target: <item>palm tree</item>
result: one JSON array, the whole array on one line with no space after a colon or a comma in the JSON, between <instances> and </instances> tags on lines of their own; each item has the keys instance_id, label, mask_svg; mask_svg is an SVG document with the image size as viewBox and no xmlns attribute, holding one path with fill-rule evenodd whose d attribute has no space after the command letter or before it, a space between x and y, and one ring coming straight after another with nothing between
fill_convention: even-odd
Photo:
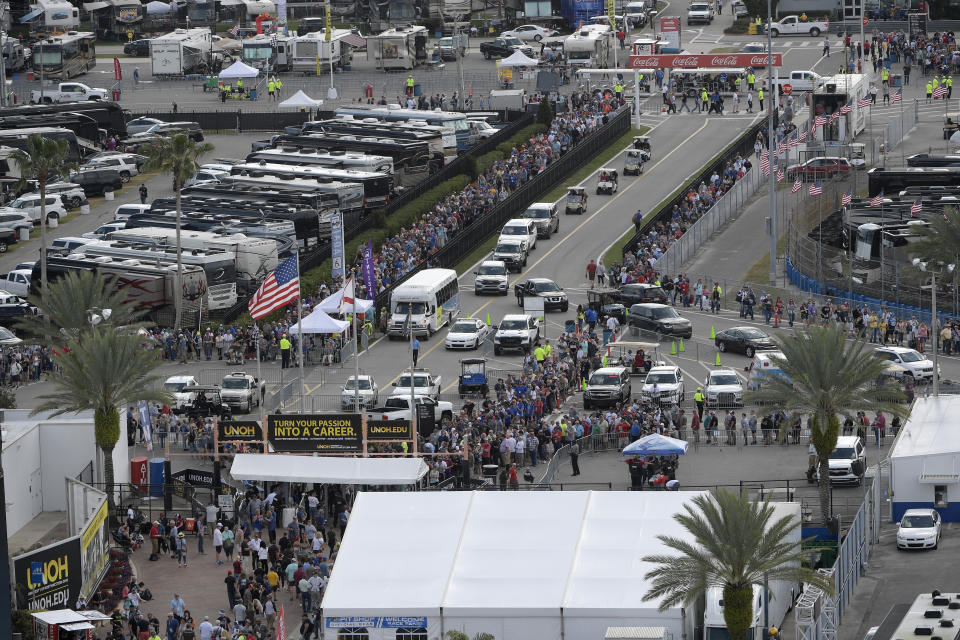
<instances>
[{"instance_id":1,"label":"palm tree","mask_svg":"<svg viewBox=\"0 0 960 640\"><path fill-rule=\"evenodd\" d=\"M37 181L40 194L41 215L40 219L41 241L40 255L41 265L41 298L45 298L47 289L47 247L46 234L47 220L45 198L47 185L64 177L74 165L68 159L68 143L64 140L54 140L45 138L38 134L30 134L27 139L27 151L19 150L12 155L20 170L22 180L33 179Z\"/></svg>"},{"instance_id":2,"label":"palm tree","mask_svg":"<svg viewBox=\"0 0 960 640\"><path fill-rule=\"evenodd\" d=\"M787 539L801 524L799 520L787 516L777 519L773 518L774 507L767 501L754 503L746 497L721 489L712 495L702 494L693 499L693 505L684 505L685 513L678 513L673 518L694 537L692 541L668 536L658 536L659 540L680 555L659 554L643 557L644 561L659 565L644 576L653 583L644 597L648 600L658 599L661 612L682 603L688 605L705 596L709 588L722 588L724 617L731 640L742 640L751 625L754 587L762 587L767 579L810 583L832 594L834 586L829 578L801 565L805 556L798 541Z\"/></svg>"},{"instance_id":3,"label":"palm tree","mask_svg":"<svg viewBox=\"0 0 960 640\"><path fill-rule=\"evenodd\" d=\"M904 394L892 385L879 382L886 372L886 363L867 342L858 340L848 340L843 329L831 327L812 327L795 333L776 336L774 341L785 358L777 358L783 376L764 376L760 389L746 393L745 401L764 403L785 411L788 415L811 414L811 439L818 456L820 506L824 524L831 524L829 456L836 446L841 424L839 416L853 416L859 411L882 411L905 417Z\"/></svg>"},{"instance_id":4,"label":"palm tree","mask_svg":"<svg viewBox=\"0 0 960 640\"><path fill-rule=\"evenodd\" d=\"M214 150L214 146L208 143L197 143L184 132L169 137L161 138L147 150L148 160L146 164L147 168L171 175L176 199L176 234L177 268L175 303L175 329L180 327L182 315L182 280L181 209L181 188L198 171L198 158Z\"/></svg>"}]
</instances>

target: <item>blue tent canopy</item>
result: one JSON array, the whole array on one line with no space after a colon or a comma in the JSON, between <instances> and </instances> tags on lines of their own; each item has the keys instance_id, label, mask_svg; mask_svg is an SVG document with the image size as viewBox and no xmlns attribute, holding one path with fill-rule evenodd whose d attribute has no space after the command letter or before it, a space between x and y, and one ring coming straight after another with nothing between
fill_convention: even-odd
<instances>
[{"instance_id":1,"label":"blue tent canopy","mask_svg":"<svg viewBox=\"0 0 960 640\"><path fill-rule=\"evenodd\" d=\"M639 439L625 447L622 451L623 455L630 456L663 455L681 455L685 453L690 443L685 441L658 434L650 434Z\"/></svg>"},{"instance_id":2,"label":"blue tent canopy","mask_svg":"<svg viewBox=\"0 0 960 640\"><path fill-rule=\"evenodd\" d=\"M44 9L36 9L26 14L19 19L19 22L23 23L28 22L43 14Z\"/></svg>"}]
</instances>

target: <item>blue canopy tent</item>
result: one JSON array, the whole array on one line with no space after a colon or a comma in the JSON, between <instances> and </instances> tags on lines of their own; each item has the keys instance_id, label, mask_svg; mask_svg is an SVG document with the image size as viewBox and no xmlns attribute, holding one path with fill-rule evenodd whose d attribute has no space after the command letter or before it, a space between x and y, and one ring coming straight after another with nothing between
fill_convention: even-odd
<instances>
[{"instance_id":1,"label":"blue canopy tent","mask_svg":"<svg viewBox=\"0 0 960 640\"><path fill-rule=\"evenodd\" d=\"M629 456L664 455L683 455L687 450L689 443L685 441L658 434L650 434L639 439L625 447L622 451L623 455Z\"/></svg>"}]
</instances>

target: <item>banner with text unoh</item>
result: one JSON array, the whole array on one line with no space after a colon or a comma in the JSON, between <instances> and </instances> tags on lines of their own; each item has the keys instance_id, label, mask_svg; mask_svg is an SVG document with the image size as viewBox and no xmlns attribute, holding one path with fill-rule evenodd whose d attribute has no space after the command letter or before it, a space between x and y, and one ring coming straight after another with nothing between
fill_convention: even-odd
<instances>
[{"instance_id":1,"label":"banner with text unoh","mask_svg":"<svg viewBox=\"0 0 960 640\"><path fill-rule=\"evenodd\" d=\"M370 441L408 441L413 440L413 432L410 420L368 420L367 425L367 439Z\"/></svg>"},{"instance_id":2,"label":"banner with text unoh","mask_svg":"<svg viewBox=\"0 0 960 640\"><path fill-rule=\"evenodd\" d=\"M263 441L263 433L260 425L258 421L232 421L222 420L217 422L218 438L219 442L257 442L259 443Z\"/></svg>"},{"instance_id":3,"label":"banner with text unoh","mask_svg":"<svg viewBox=\"0 0 960 640\"><path fill-rule=\"evenodd\" d=\"M353 413L331 414L267 415L267 440L275 452L362 453L362 419L360 414Z\"/></svg>"},{"instance_id":4,"label":"banner with text unoh","mask_svg":"<svg viewBox=\"0 0 960 640\"><path fill-rule=\"evenodd\" d=\"M35 610L73 608L81 592L83 584L81 565L81 545L80 536L75 536L40 549L13 558L14 582L17 605L20 609Z\"/></svg>"}]
</instances>

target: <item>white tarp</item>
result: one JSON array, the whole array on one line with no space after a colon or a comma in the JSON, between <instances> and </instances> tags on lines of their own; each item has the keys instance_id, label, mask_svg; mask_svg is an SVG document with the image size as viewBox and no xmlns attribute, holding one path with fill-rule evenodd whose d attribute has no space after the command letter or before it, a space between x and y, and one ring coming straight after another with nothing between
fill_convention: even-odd
<instances>
[{"instance_id":1,"label":"white tarp","mask_svg":"<svg viewBox=\"0 0 960 640\"><path fill-rule=\"evenodd\" d=\"M322 310L318 309L313 312L302 319L302 326L305 334L334 334L341 333L349 327L351 323L332 318ZM288 333L295 335L299 335L299 327L297 323L293 323L288 329Z\"/></svg>"},{"instance_id":2,"label":"white tarp","mask_svg":"<svg viewBox=\"0 0 960 640\"><path fill-rule=\"evenodd\" d=\"M343 292L342 288L327 297L319 303L316 308L320 309L329 314L339 314ZM355 299L356 311L359 313L364 314L372 308L374 302L369 300ZM350 313L351 309L345 309L346 313Z\"/></svg>"},{"instance_id":3,"label":"white tarp","mask_svg":"<svg viewBox=\"0 0 960 640\"><path fill-rule=\"evenodd\" d=\"M538 60L529 57L519 50L515 50L510 56L499 61L498 65L502 67L534 67L538 65Z\"/></svg>"},{"instance_id":4,"label":"white tarp","mask_svg":"<svg viewBox=\"0 0 960 640\"><path fill-rule=\"evenodd\" d=\"M332 484L407 485L416 484L429 471L426 464L421 458L373 458L321 457L274 454L237 454L230 471L233 479L260 482L295 482Z\"/></svg>"},{"instance_id":5,"label":"white tarp","mask_svg":"<svg viewBox=\"0 0 960 640\"><path fill-rule=\"evenodd\" d=\"M428 630L459 629L471 636L480 631L494 634L497 640L534 640L559 638L563 627L570 638L602 637L609 626L665 626L678 639L685 630L692 634L693 612L683 617L679 607L659 613L656 602L642 601L651 584L643 576L652 566L640 560L644 555L667 551L655 536L662 535L691 539L674 518L699 492L447 492L371 493L358 494L338 557L337 569L323 597L324 627L377 625L370 632L370 640L392 637L387 621L411 621Z\"/></svg>"},{"instance_id":6,"label":"white tarp","mask_svg":"<svg viewBox=\"0 0 960 640\"><path fill-rule=\"evenodd\" d=\"M226 69L220 72L219 77L220 79L247 78L257 77L259 73L258 69L249 66L238 59L236 62Z\"/></svg>"},{"instance_id":7,"label":"white tarp","mask_svg":"<svg viewBox=\"0 0 960 640\"><path fill-rule=\"evenodd\" d=\"M301 90L298 90L294 95L280 103L278 106L284 108L299 108L303 107L308 108L312 108L323 104L323 100L318 100L311 98Z\"/></svg>"},{"instance_id":8,"label":"white tarp","mask_svg":"<svg viewBox=\"0 0 960 640\"><path fill-rule=\"evenodd\" d=\"M154 0L148 3L147 2L145 9L147 14L151 15L168 13L176 10L175 5L165 3L158 0Z\"/></svg>"}]
</instances>

